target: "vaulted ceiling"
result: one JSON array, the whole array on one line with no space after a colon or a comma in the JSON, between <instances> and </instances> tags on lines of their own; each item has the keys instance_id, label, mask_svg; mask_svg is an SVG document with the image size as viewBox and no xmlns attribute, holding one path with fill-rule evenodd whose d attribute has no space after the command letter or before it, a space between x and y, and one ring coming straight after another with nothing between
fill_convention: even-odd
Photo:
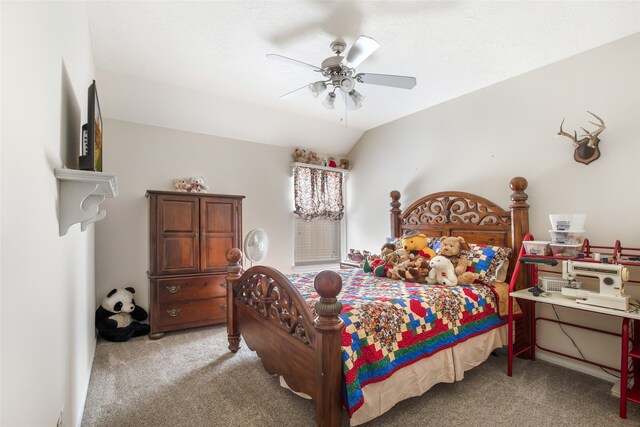
<instances>
[{"instance_id":1,"label":"vaulted ceiling","mask_svg":"<svg viewBox=\"0 0 640 427\"><path fill-rule=\"evenodd\" d=\"M174 2L131 2L91 1L87 3L101 107L104 117L289 147L301 146L325 153L347 154L365 131L442 102L640 31L640 2L633 1L321 1L238 1ZM356 89L365 96L362 109L347 112L341 103L329 111L304 88L284 101L279 96L319 79L317 71L269 59L265 55L271 52L317 66L333 53L328 45L340 37L350 46L360 33L374 38L382 45L357 68L357 72L416 76L418 85L411 90L356 83Z\"/></svg>"}]
</instances>

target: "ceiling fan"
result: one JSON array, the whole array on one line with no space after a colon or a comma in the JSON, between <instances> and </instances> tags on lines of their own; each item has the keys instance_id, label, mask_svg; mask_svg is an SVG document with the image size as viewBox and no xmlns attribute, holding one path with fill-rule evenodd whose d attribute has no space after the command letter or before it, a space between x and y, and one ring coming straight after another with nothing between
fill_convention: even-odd
<instances>
[{"instance_id":1,"label":"ceiling fan","mask_svg":"<svg viewBox=\"0 0 640 427\"><path fill-rule=\"evenodd\" d=\"M361 107L364 96L355 89L356 82L406 89L412 89L416 84L416 77L383 74L361 73L356 74L356 68L375 51L380 47L379 43L371 37L360 35L348 51L342 56L346 48L345 40L339 39L332 42L330 47L336 55L327 58L323 61L320 67L277 54L266 54L267 58L278 60L307 68L320 73L324 78L299 88L279 97L283 99L304 88L307 88L315 99L329 88L327 95L322 104L329 109L335 108L336 92L341 94L344 98L348 109L355 110Z\"/></svg>"}]
</instances>

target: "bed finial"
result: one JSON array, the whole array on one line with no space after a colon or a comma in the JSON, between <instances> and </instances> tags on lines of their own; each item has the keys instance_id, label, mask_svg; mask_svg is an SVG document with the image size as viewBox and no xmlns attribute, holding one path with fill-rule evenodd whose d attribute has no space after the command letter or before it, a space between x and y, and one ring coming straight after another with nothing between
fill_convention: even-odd
<instances>
[{"instance_id":1,"label":"bed finial","mask_svg":"<svg viewBox=\"0 0 640 427\"><path fill-rule=\"evenodd\" d=\"M317 333L316 351L318 363L316 367L317 381L321 386L316 401L316 420L319 426L341 426L342 372L341 350L343 322L339 315L342 309L342 304L336 299L342 288L342 278L334 271L326 270L317 274L314 280L314 287L321 298L316 304L315 308L318 315L313 323Z\"/></svg>"},{"instance_id":2,"label":"bed finial","mask_svg":"<svg viewBox=\"0 0 640 427\"><path fill-rule=\"evenodd\" d=\"M237 248L231 248L226 251L225 256L228 262L226 280L225 285L227 289L227 302L226 306L227 314L227 330L228 334L229 350L235 353L239 350L240 340L240 336L236 320L233 312L234 308L233 287L242 274L242 267L239 262L242 258L242 252Z\"/></svg>"},{"instance_id":3,"label":"bed finial","mask_svg":"<svg viewBox=\"0 0 640 427\"><path fill-rule=\"evenodd\" d=\"M528 195L525 192L528 186L528 181L523 177L513 177L510 182L510 188L515 192L511 196L512 201L516 204L523 204L527 206L526 201L528 199Z\"/></svg>"},{"instance_id":4,"label":"bed finial","mask_svg":"<svg viewBox=\"0 0 640 427\"><path fill-rule=\"evenodd\" d=\"M402 233L401 232L401 225L400 218L401 210L400 208L401 204L399 201L401 195L399 191L394 190L390 192L390 196L392 200L390 204L391 208L390 212L391 228L391 232L393 237L400 237Z\"/></svg>"},{"instance_id":5,"label":"bed finial","mask_svg":"<svg viewBox=\"0 0 640 427\"><path fill-rule=\"evenodd\" d=\"M316 311L320 318L315 322L325 325L334 324L339 320L338 315L341 311L342 305L336 298L342 288L342 279L335 271L325 270L316 275L314 282L314 287L320 296L320 300L316 304Z\"/></svg>"}]
</instances>

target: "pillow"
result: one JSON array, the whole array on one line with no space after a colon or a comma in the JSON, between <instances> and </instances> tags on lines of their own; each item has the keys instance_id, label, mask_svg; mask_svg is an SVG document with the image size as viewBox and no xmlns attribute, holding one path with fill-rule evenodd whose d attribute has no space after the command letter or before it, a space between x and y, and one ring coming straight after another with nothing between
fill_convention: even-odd
<instances>
[{"instance_id":1,"label":"pillow","mask_svg":"<svg viewBox=\"0 0 640 427\"><path fill-rule=\"evenodd\" d=\"M433 250L437 253L439 253L440 245L440 238L436 237L429 237L428 242L428 247Z\"/></svg>"},{"instance_id":2,"label":"pillow","mask_svg":"<svg viewBox=\"0 0 640 427\"><path fill-rule=\"evenodd\" d=\"M469 244L470 249L465 255L471 264L469 270L478 274L479 278L474 283L483 283L491 286L498 278L498 274L503 277L504 273L500 274L503 269L505 272L508 267L508 258L512 249L496 246L491 246L480 244ZM506 268L502 268L506 264Z\"/></svg>"}]
</instances>

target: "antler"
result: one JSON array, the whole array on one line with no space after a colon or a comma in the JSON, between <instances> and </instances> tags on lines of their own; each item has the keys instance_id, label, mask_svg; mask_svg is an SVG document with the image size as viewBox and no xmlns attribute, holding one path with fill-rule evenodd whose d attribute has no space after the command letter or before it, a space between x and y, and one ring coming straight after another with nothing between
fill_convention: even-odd
<instances>
[{"instance_id":1,"label":"antler","mask_svg":"<svg viewBox=\"0 0 640 427\"><path fill-rule=\"evenodd\" d=\"M565 136L572 139L574 147L576 147L579 145L577 139L577 133L575 130L573 136L567 133L562 129L565 120L564 117L561 123L559 132L556 134L559 136Z\"/></svg>"},{"instance_id":2,"label":"antler","mask_svg":"<svg viewBox=\"0 0 640 427\"><path fill-rule=\"evenodd\" d=\"M604 121L592 112L586 111L590 114L596 118L600 123L595 123L591 121L588 122L598 127L599 128L592 132L587 131L586 129L582 128L585 132L585 136L589 137L589 142L587 145L592 148L594 147L598 139L598 135L606 128Z\"/></svg>"}]
</instances>

